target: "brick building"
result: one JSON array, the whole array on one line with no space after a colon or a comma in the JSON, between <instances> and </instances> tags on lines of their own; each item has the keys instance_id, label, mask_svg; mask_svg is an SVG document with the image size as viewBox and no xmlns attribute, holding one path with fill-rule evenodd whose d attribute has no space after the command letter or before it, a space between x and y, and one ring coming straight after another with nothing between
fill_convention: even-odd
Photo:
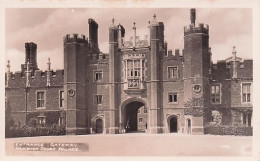
<instances>
[{"instance_id":1,"label":"brick building","mask_svg":"<svg viewBox=\"0 0 260 161\"><path fill-rule=\"evenodd\" d=\"M251 127L252 117L253 61L239 58L234 47L230 57L213 64L211 58L212 53L209 44L209 26L203 24L195 25L196 13L195 9L191 9L189 26L184 27L184 50L176 49L174 53L167 49L167 44L164 40L164 22L157 22L156 15L149 25L150 34L143 41L136 34L135 22L133 28L134 33L129 42L125 40L125 29L121 24L115 25L113 19L109 31L109 53L103 53L99 50L98 41L98 25L93 19L89 19L89 38L76 34L64 36L64 70L52 71L49 59L47 72L39 70L37 64L37 45L33 43L25 43L25 64L21 64L21 72L11 73L9 61L7 66L6 81L6 103L7 117L13 120L17 126L27 124L33 120L38 124L47 125L55 124L60 125L65 125L67 134L111 133L111 134L142 131L149 133L177 133L204 134L204 127L208 125L226 125Z\"/></svg>"}]
</instances>

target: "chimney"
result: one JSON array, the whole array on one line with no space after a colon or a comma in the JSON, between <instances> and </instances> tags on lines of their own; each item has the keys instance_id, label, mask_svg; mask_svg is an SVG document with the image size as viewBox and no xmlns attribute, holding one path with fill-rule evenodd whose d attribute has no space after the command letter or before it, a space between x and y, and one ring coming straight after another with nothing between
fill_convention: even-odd
<instances>
[{"instance_id":1,"label":"chimney","mask_svg":"<svg viewBox=\"0 0 260 161\"><path fill-rule=\"evenodd\" d=\"M95 22L96 21L90 18L89 20L88 18L89 28L89 42L90 44L95 46L98 47L98 24Z\"/></svg>"},{"instance_id":2,"label":"chimney","mask_svg":"<svg viewBox=\"0 0 260 161\"><path fill-rule=\"evenodd\" d=\"M30 71L31 69L34 73L35 70L38 70L37 61L37 44L36 44L32 42L28 43L25 43L25 54L26 52L25 60L25 64L22 65L22 72L25 72L27 69L27 64L29 61L30 67Z\"/></svg>"},{"instance_id":3,"label":"chimney","mask_svg":"<svg viewBox=\"0 0 260 161\"><path fill-rule=\"evenodd\" d=\"M191 23L194 27L195 26L196 14L196 9L192 8L190 11L190 17Z\"/></svg>"}]
</instances>

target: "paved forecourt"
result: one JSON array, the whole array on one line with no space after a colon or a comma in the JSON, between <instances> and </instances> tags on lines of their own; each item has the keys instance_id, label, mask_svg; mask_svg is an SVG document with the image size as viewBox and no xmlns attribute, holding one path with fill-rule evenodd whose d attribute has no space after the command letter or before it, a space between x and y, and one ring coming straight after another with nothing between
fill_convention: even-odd
<instances>
[{"instance_id":1,"label":"paved forecourt","mask_svg":"<svg viewBox=\"0 0 260 161\"><path fill-rule=\"evenodd\" d=\"M125 134L111 135L107 134L93 135L63 136L48 136L25 138L17 138L5 139L6 143L6 155L37 155L41 156L45 155L50 156L56 155L81 156L250 156L252 152L252 137L240 136L224 136L202 135L165 134ZM45 146L37 150L31 148L23 149L21 147L25 147L25 143L27 147L29 146ZM67 146L71 146L66 151ZM59 149L52 148L57 146ZM20 144L20 148L17 148Z\"/></svg>"}]
</instances>

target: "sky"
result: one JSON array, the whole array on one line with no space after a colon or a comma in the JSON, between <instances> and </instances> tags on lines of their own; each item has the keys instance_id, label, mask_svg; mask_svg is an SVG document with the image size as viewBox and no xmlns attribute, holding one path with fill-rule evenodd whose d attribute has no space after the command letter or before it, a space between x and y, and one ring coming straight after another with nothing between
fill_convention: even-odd
<instances>
[{"instance_id":1,"label":"sky","mask_svg":"<svg viewBox=\"0 0 260 161\"><path fill-rule=\"evenodd\" d=\"M126 34L125 39L128 40L133 34L133 22L136 22L137 34L142 40L148 33L148 21L153 19L155 13L157 21L164 23L165 29L165 40L168 44L168 49L183 49L184 46L183 41L183 27L190 25L190 8L184 8L126 8L122 9L118 8L64 8L9 8L5 10L5 32L6 62L10 59L11 71L21 71L21 66L25 61L25 49L24 44L27 42L33 42L37 44L37 59L39 70L46 70L47 66L48 56L51 60L51 68L54 70L64 68L63 59L63 36L70 33L84 34L88 38L88 19L93 18L99 25L98 32L99 48L104 53L108 53L108 35L109 27L112 23L112 18L115 18L115 24L122 24L126 30ZM196 8L196 24L203 23L209 25L209 43L212 50L212 58L214 62L228 58L232 55L232 49L235 44L237 51L237 56L246 59L252 59L252 9L215 8L211 9L201 8Z\"/></svg>"}]
</instances>

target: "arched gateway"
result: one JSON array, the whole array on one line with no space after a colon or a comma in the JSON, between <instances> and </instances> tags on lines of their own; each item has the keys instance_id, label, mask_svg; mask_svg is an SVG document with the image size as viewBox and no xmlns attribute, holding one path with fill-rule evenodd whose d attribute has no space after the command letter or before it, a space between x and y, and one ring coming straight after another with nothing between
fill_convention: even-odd
<instances>
[{"instance_id":1,"label":"arched gateway","mask_svg":"<svg viewBox=\"0 0 260 161\"><path fill-rule=\"evenodd\" d=\"M148 112L146 104L144 100L140 98L130 98L122 103L121 108L120 117L121 133L136 133L145 132L147 128L148 122Z\"/></svg>"}]
</instances>

